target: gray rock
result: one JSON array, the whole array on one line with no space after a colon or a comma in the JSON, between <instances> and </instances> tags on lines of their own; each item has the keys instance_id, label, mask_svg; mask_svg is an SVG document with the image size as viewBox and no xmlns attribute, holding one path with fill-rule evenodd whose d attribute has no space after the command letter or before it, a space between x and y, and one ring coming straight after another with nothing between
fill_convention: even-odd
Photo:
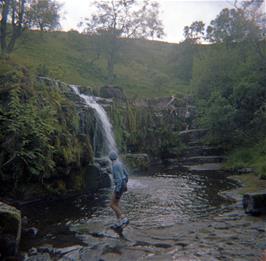
<instances>
[{"instance_id":1,"label":"gray rock","mask_svg":"<svg viewBox=\"0 0 266 261\"><path fill-rule=\"evenodd\" d=\"M79 86L79 88L80 92L86 95L90 96L94 96L93 91L91 87Z\"/></svg>"},{"instance_id":2,"label":"gray rock","mask_svg":"<svg viewBox=\"0 0 266 261\"><path fill-rule=\"evenodd\" d=\"M52 261L52 260L49 254L47 253L43 253L45 254L39 254L31 256L25 259L25 261Z\"/></svg>"},{"instance_id":3,"label":"gray rock","mask_svg":"<svg viewBox=\"0 0 266 261\"><path fill-rule=\"evenodd\" d=\"M192 157L186 157L181 159L181 161L183 164L187 164L194 165L206 163L219 163L224 161L225 159L225 157L221 156L194 156Z\"/></svg>"},{"instance_id":4,"label":"gray rock","mask_svg":"<svg viewBox=\"0 0 266 261\"><path fill-rule=\"evenodd\" d=\"M207 173L214 173L223 172L223 164L221 163L205 163L207 164L192 165L188 165L184 166L187 167L189 172L196 174Z\"/></svg>"},{"instance_id":5,"label":"gray rock","mask_svg":"<svg viewBox=\"0 0 266 261\"><path fill-rule=\"evenodd\" d=\"M40 253L48 253L53 255L54 254L55 254L56 249L52 246L54 245L49 244L45 244L45 245L38 247L37 251Z\"/></svg>"},{"instance_id":6,"label":"gray rock","mask_svg":"<svg viewBox=\"0 0 266 261\"><path fill-rule=\"evenodd\" d=\"M126 100L126 97L124 93L123 92L122 88L121 88L117 86L108 85L106 86L101 87L100 92L100 96L106 98L114 98L120 100Z\"/></svg>"},{"instance_id":7,"label":"gray rock","mask_svg":"<svg viewBox=\"0 0 266 261\"><path fill-rule=\"evenodd\" d=\"M240 174L255 173L255 169L251 168L240 168L235 171L239 174Z\"/></svg>"},{"instance_id":8,"label":"gray rock","mask_svg":"<svg viewBox=\"0 0 266 261\"><path fill-rule=\"evenodd\" d=\"M204 145L195 145L185 148L182 152L183 156L186 157L204 156L212 156L214 155L219 156L223 155L224 152L222 148L218 147L211 147Z\"/></svg>"},{"instance_id":9,"label":"gray rock","mask_svg":"<svg viewBox=\"0 0 266 261\"><path fill-rule=\"evenodd\" d=\"M266 192L262 192L260 193L253 193L245 194L242 201L244 210L245 210L245 213L255 215L259 214L266 213Z\"/></svg>"},{"instance_id":10,"label":"gray rock","mask_svg":"<svg viewBox=\"0 0 266 261\"><path fill-rule=\"evenodd\" d=\"M70 254L68 253L75 252L79 252L79 250L83 247L79 245L75 245L73 246L63 248L59 248L55 249L55 253L61 255Z\"/></svg>"},{"instance_id":11,"label":"gray rock","mask_svg":"<svg viewBox=\"0 0 266 261\"><path fill-rule=\"evenodd\" d=\"M110 160L109 160L105 157L101 158L94 158L95 165L96 164L100 166L101 167L105 167L103 168L107 167L110 167L111 165Z\"/></svg>"},{"instance_id":12,"label":"gray rock","mask_svg":"<svg viewBox=\"0 0 266 261\"><path fill-rule=\"evenodd\" d=\"M94 191L100 188L104 188L112 186L111 185L111 181L110 177L106 171L102 171L101 168L95 165L90 165L86 167L86 189L89 191Z\"/></svg>"},{"instance_id":13,"label":"gray rock","mask_svg":"<svg viewBox=\"0 0 266 261\"><path fill-rule=\"evenodd\" d=\"M80 249L79 249L66 253L61 259L60 257L59 261L76 261L81 260L80 257Z\"/></svg>"},{"instance_id":14,"label":"gray rock","mask_svg":"<svg viewBox=\"0 0 266 261\"><path fill-rule=\"evenodd\" d=\"M32 256L33 255L37 255L38 251L37 248L32 248L29 250L29 254Z\"/></svg>"},{"instance_id":15,"label":"gray rock","mask_svg":"<svg viewBox=\"0 0 266 261\"><path fill-rule=\"evenodd\" d=\"M31 228L26 228L22 230L23 236L24 237L28 237L32 238L36 237L38 233L38 229L34 227L29 227Z\"/></svg>"}]
</instances>

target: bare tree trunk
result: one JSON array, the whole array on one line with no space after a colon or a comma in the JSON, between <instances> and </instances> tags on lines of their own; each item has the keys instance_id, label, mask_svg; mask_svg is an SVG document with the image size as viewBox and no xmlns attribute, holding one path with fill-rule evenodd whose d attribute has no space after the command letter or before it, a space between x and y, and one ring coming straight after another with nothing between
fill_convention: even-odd
<instances>
[{"instance_id":1,"label":"bare tree trunk","mask_svg":"<svg viewBox=\"0 0 266 261\"><path fill-rule=\"evenodd\" d=\"M3 1L2 2L2 11L1 15L2 17L0 21L0 36L1 52L2 56L8 56L8 54L12 52L14 48L18 37L20 37L23 31L23 22L25 11L25 4L26 0L18 0L20 1L12 0L5 0ZM10 29L9 30L8 19L10 15L11 21Z\"/></svg>"},{"instance_id":2,"label":"bare tree trunk","mask_svg":"<svg viewBox=\"0 0 266 261\"><path fill-rule=\"evenodd\" d=\"M16 9L15 11L16 2L13 0L13 2L15 5L13 6L12 21L12 34L11 39L8 45L7 50L8 53L12 52L15 46L16 40L21 36L23 29L23 19L25 11L25 4L26 0L21 0L19 1L18 12L18 17L17 22L15 17L16 15Z\"/></svg>"},{"instance_id":3,"label":"bare tree trunk","mask_svg":"<svg viewBox=\"0 0 266 261\"><path fill-rule=\"evenodd\" d=\"M10 0L5 0L7 1L3 1L2 12L1 17L2 15L2 18L0 24L0 35L1 49L1 53L4 57L5 56L7 47L7 27L7 20L9 12L10 6Z\"/></svg>"}]
</instances>

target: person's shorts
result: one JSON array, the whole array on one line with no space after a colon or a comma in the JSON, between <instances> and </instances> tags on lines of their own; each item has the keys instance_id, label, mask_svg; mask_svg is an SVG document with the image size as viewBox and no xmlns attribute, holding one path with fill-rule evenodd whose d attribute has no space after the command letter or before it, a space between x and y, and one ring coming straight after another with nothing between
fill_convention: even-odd
<instances>
[{"instance_id":1,"label":"person's shorts","mask_svg":"<svg viewBox=\"0 0 266 261\"><path fill-rule=\"evenodd\" d=\"M118 184L115 188L114 192L115 196L116 199L120 199L123 193L127 191L127 184L124 180L123 182L120 183L122 184Z\"/></svg>"}]
</instances>

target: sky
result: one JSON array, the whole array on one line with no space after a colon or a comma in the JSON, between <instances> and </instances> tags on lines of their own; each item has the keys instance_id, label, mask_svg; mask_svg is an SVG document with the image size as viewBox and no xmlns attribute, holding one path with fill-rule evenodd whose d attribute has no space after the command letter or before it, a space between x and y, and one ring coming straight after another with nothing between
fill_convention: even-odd
<instances>
[{"instance_id":1,"label":"sky","mask_svg":"<svg viewBox=\"0 0 266 261\"><path fill-rule=\"evenodd\" d=\"M223 8L233 8L233 0L209 0L205 1L199 0L159 0L161 13L160 17L163 23L166 36L162 40L176 43L181 41L184 39L183 34L183 30L184 26L190 25L193 21L203 21L207 26L211 20L215 19L215 18ZM84 18L90 16L91 4L94 0L60 0L57 2L64 3L63 10L64 14L64 18L61 22L62 29L67 31L71 29L79 30L78 23Z\"/></svg>"}]
</instances>

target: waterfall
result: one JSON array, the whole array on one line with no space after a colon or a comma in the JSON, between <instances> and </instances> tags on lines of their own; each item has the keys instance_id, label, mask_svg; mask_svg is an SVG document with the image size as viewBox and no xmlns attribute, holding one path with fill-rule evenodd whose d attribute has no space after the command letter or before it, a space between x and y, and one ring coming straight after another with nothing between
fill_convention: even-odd
<instances>
[{"instance_id":1,"label":"waterfall","mask_svg":"<svg viewBox=\"0 0 266 261\"><path fill-rule=\"evenodd\" d=\"M112 150L117 152L117 148L112 129L112 125L110 122L106 112L102 106L98 103L97 102L94 96L90 96L83 94L81 94L77 86L73 85L71 85L71 87L75 94L76 94L83 99L86 105L94 110L96 119L97 126L96 127L95 136L96 138L97 133L97 129L100 129L101 134L103 138L103 142L105 147L103 152L109 154ZM94 150L96 147L95 140L94 138L93 144L94 142Z\"/></svg>"}]
</instances>

